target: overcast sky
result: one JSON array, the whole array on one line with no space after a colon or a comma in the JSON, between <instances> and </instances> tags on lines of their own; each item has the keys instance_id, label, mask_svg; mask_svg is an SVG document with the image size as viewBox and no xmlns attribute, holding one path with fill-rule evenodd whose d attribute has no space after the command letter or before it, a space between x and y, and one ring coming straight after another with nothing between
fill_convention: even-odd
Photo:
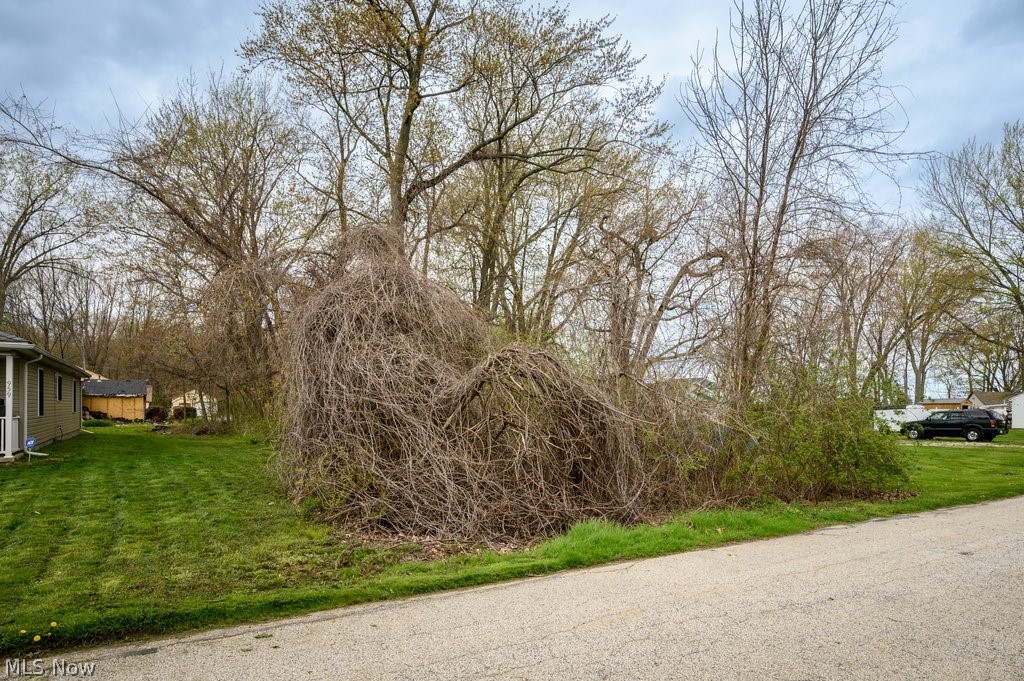
<instances>
[{"instance_id":1,"label":"overcast sky","mask_svg":"<svg viewBox=\"0 0 1024 681\"><path fill-rule=\"evenodd\" d=\"M154 103L191 70L237 66L236 46L255 28L255 0L0 0L0 91L24 92L33 100L47 99L59 118L83 129L103 129L119 107L131 115L138 115L148 103ZM899 87L909 126L900 146L906 151L951 151L973 136L983 141L998 141L1003 123L1024 117L1024 0L908 0L899 12L900 37L886 56L886 82ZM581 17L616 16L615 30L628 38L636 53L648 55L643 68L651 75L669 79L659 114L677 124L681 119L676 99L698 45L711 46L718 32L726 35L730 0L633 0L626 11L621 0L579 0L569 3L572 11ZM689 131L679 125L676 134L685 139Z\"/></svg>"}]
</instances>

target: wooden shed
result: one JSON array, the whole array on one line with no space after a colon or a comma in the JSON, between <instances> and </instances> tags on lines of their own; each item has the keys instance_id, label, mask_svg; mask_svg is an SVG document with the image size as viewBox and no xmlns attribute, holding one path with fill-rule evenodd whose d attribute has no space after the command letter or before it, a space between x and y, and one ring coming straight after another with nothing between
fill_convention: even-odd
<instances>
[{"instance_id":1,"label":"wooden shed","mask_svg":"<svg viewBox=\"0 0 1024 681\"><path fill-rule=\"evenodd\" d=\"M924 399L919 404L929 411L946 410L967 409L971 407L971 403L965 398L947 398L945 399Z\"/></svg>"},{"instance_id":2,"label":"wooden shed","mask_svg":"<svg viewBox=\"0 0 1024 681\"><path fill-rule=\"evenodd\" d=\"M83 405L92 415L105 417L117 420L139 421L144 420L146 411L152 399L152 389L147 380L113 380L104 378L84 381L82 387Z\"/></svg>"}]
</instances>

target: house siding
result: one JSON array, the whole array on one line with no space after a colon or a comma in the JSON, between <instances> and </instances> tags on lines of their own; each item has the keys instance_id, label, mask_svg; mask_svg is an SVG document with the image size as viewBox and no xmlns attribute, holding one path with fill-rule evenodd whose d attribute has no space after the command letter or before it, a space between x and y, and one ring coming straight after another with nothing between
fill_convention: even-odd
<instances>
[{"instance_id":1,"label":"house siding","mask_svg":"<svg viewBox=\"0 0 1024 681\"><path fill-rule=\"evenodd\" d=\"M71 391L80 388L75 378L44 362L28 364L28 394L29 424L27 435L35 436L37 448L59 439L65 439L78 434L81 429L81 409L73 411L74 402ZM41 368L44 373L44 415L38 416L39 374ZM63 378L63 400L57 401L57 375Z\"/></svg>"},{"instance_id":2,"label":"house siding","mask_svg":"<svg viewBox=\"0 0 1024 681\"><path fill-rule=\"evenodd\" d=\"M1011 424L1013 429L1024 429L1024 392L1008 399L1007 401L1011 408L1012 418Z\"/></svg>"}]
</instances>

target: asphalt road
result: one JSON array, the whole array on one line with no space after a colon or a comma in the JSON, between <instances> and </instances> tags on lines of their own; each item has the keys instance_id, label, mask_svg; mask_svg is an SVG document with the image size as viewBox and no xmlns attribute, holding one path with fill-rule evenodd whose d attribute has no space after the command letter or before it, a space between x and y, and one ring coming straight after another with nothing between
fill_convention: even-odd
<instances>
[{"instance_id":1,"label":"asphalt road","mask_svg":"<svg viewBox=\"0 0 1024 681\"><path fill-rule=\"evenodd\" d=\"M624 679L1024 679L1024 497L1009 500L821 530L812 533L595 568L400 601L347 608L274 623L234 628L129 646L84 651L68 658L94 661L99 679L433 679L437 678Z\"/></svg>"}]
</instances>

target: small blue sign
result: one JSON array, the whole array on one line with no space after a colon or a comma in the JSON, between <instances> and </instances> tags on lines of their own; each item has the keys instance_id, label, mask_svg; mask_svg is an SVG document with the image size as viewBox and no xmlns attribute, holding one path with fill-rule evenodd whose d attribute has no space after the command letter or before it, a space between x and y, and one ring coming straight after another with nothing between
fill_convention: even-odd
<instances>
[{"instance_id":1,"label":"small blue sign","mask_svg":"<svg viewBox=\"0 0 1024 681\"><path fill-rule=\"evenodd\" d=\"M35 436L27 436L25 443L26 449L30 451L34 449L36 442Z\"/></svg>"}]
</instances>

